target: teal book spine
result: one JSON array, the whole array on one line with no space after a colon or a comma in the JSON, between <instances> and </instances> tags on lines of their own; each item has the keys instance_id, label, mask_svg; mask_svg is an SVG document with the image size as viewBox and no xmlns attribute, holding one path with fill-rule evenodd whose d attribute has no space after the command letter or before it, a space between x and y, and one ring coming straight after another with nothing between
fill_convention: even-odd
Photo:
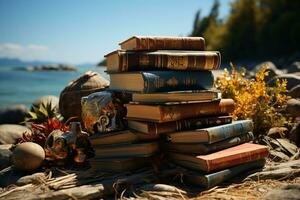
<instances>
[{"instance_id":1,"label":"teal book spine","mask_svg":"<svg viewBox=\"0 0 300 200\"><path fill-rule=\"evenodd\" d=\"M219 126L212 127L204 129L200 129L207 132L209 137L208 143L211 144L217 142L222 141L229 138L248 132L252 132L253 130L253 124L252 120L238 120L240 121L235 121L230 124L227 124Z\"/></svg>"},{"instance_id":2,"label":"teal book spine","mask_svg":"<svg viewBox=\"0 0 300 200\"><path fill-rule=\"evenodd\" d=\"M219 171L214 173L208 174L203 174L199 172L189 171L185 173L185 176L188 181L194 184L202 186L206 188L211 188L221 183L237 176L248 171L254 170L257 169L264 167L265 163L264 159L260 160L248 163L239 165L234 167Z\"/></svg>"},{"instance_id":3,"label":"teal book spine","mask_svg":"<svg viewBox=\"0 0 300 200\"><path fill-rule=\"evenodd\" d=\"M174 91L195 90L202 90L211 89L213 86L214 79L213 75L211 71L186 71L182 72L178 71L154 71L150 72L139 72L143 74L144 84L144 89L143 93L164 92Z\"/></svg>"},{"instance_id":4,"label":"teal book spine","mask_svg":"<svg viewBox=\"0 0 300 200\"><path fill-rule=\"evenodd\" d=\"M238 136L226 139L226 140L211 144L205 145L203 145L207 148L205 148L205 152L206 154L214 152L228 148L244 143L254 140L254 136L252 132L248 132Z\"/></svg>"}]
</instances>

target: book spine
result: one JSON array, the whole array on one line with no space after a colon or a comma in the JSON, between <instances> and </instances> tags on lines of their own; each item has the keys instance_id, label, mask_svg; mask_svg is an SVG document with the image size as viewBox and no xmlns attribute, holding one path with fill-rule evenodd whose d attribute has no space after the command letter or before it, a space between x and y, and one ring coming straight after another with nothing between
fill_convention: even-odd
<instances>
[{"instance_id":1,"label":"book spine","mask_svg":"<svg viewBox=\"0 0 300 200\"><path fill-rule=\"evenodd\" d=\"M227 168L238 165L242 164L247 163L258 160L263 159L267 157L269 153L267 146L266 148L263 148L248 152L245 152L238 155L233 155L223 158L212 160L207 160L206 163L206 171L209 172Z\"/></svg>"},{"instance_id":2,"label":"book spine","mask_svg":"<svg viewBox=\"0 0 300 200\"><path fill-rule=\"evenodd\" d=\"M165 50L163 49L170 50L205 50L205 42L204 38L192 38L194 37L186 38L167 38L147 37L140 37L142 38L137 37L136 40L136 48L133 50Z\"/></svg>"},{"instance_id":3,"label":"book spine","mask_svg":"<svg viewBox=\"0 0 300 200\"><path fill-rule=\"evenodd\" d=\"M205 182L205 183L201 185L207 188L211 188L219 184L236 176L244 172L245 172L259 168L261 168L265 165L265 161L263 158L262 160L258 160L253 162L248 163L239 165L234 167L217 172L210 174L204 176L206 181Z\"/></svg>"},{"instance_id":4,"label":"book spine","mask_svg":"<svg viewBox=\"0 0 300 200\"><path fill-rule=\"evenodd\" d=\"M161 117L160 122L174 121L176 120L192 118L205 116L212 115L225 115L229 113L233 112L235 105L233 100L231 99L221 99L221 101L209 102L194 104L185 104L177 106L161 106Z\"/></svg>"},{"instance_id":5,"label":"book spine","mask_svg":"<svg viewBox=\"0 0 300 200\"><path fill-rule=\"evenodd\" d=\"M228 124L232 122L232 118L230 116L226 116L224 117L206 117L193 119L189 119L176 121L161 123L149 123L148 125L149 133L154 134L163 134L168 133L185 130L201 128L203 127L220 125L224 124Z\"/></svg>"},{"instance_id":6,"label":"book spine","mask_svg":"<svg viewBox=\"0 0 300 200\"><path fill-rule=\"evenodd\" d=\"M247 142L252 141L254 138L254 136L252 132L248 132L248 133L243 134L223 141L211 144L206 145L207 149L207 152L205 153L210 153L214 152L228 148L241 144Z\"/></svg>"},{"instance_id":7,"label":"book spine","mask_svg":"<svg viewBox=\"0 0 300 200\"><path fill-rule=\"evenodd\" d=\"M221 126L218 126L210 128L207 129L207 133L209 137L209 141L208 142L209 144L221 141L225 139L240 135L241 134L249 132L253 130L253 122L249 120L245 121L240 122L242 123L233 123Z\"/></svg>"},{"instance_id":8,"label":"book spine","mask_svg":"<svg viewBox=\"0 0 300 200\"><path fill-rule=\"evenodd\" d=\"M158 54L142 52L135 52L129 51L131 52L119 52L119 71L130 71L153 70L180 70L184 71L189 70L214 70L220 68L221 59L221 55L219 52L203 54L199 55L185 54L179 55L181 54Z\"/></svg>"},{"instance_id":9,"label":"book spine","mask_svg":"<svg viewBox=\"0 0 300 200\"><path fill-rule=\"evenodd\" d=\"M163 92L175 91L192 90L199 90L208 89L212 88L214 79L211 71L193 72L184 72L168 71L170 72L162 71L156 71L152 72L141 72L143 76L144 80L144 93Z\"/></svg>"}]
</instances>

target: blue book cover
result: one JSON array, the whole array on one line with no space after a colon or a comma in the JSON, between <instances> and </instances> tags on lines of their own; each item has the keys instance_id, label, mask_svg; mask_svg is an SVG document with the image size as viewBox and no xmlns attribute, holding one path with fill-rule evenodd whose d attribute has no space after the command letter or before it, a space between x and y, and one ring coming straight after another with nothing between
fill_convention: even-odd
<instances>
[{"instance_id":1,"label":"blue book cover","mask_svg":"<svg viewBox=\"0 0 300 200\"><path fill-rule=\"evenodd\" d=\"M211 89L213 86L214 79L213 75L211 71L154 71L148 72L137 72L117 73L113 73L109 75L111 80L109 89L111 90L131 92L149 93L160 92L180 91L189 90L204 90Z\"/></svg>"},{"instance_id":2,"label":"blue book cover","mask_svg":"<svg viewBox=\"0 0 300 200\"><path fill-rule=\"evenodd\" d=\"M259 160L248 163L242 164L234 167L219 171L213 173L207 174L201 172L190 170L183 170L184 176L184 181L185 179L189 182L193 184L199 185L206 188L211 188L221 183L237 176L248 171L254 170L256 169L263 168L265 164L265 160L263 160L265 159Z\"/></svg>"}]
</instances>

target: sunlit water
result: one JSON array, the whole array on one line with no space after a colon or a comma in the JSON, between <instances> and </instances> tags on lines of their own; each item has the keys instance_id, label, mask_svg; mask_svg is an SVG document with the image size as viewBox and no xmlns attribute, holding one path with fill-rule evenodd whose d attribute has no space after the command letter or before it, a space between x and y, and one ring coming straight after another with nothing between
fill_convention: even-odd
<instances>
[{"instance_id":1,"label":"sunlit water","mask_svg":"<svg viewBox=\"0 0 300 200\"><path fill-rule=\"evenodd\" d=\"M86 71L90 70L95 71L99 73L108 79L108 75L104 72L105 68L103 67L96 67L94 66L77 68L79 69L75 72L59 71L35 71L31 72L19 70L16 69L23 66L12 67L0 66L0 108L16 104L24 104L29 107L33 101L44 95L54 95L59 96L60 93L69 82L74 79L78 77Z\"/></svg>"}]
</instances>

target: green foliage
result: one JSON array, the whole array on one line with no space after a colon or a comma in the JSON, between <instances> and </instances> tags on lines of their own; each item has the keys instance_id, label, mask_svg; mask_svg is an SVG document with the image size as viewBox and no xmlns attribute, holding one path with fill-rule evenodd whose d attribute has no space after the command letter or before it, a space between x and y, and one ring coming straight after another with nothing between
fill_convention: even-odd
<instances>
[{"instance_id":1,"label":"green foliage","mask_svg":"<svg viewBox=\"0 0 300 200\"><path fill-rule=\"evenodd\" d=\"M57 117L58 113L57 114L57 109L50 104L52 103L48 103L46 104L42 103L38 106L34 105L32 105L32 110L28 113L28 117L26 117L25 121L30 122L41 123L45 122L49 119L51 119Z\"/></svg>"},{"instance_id":2,"label":"green foliage","mask_svg":"<svg viewBox=\"0 0 300 200\"><path fill-rule=\"evenodd\" d=\"M231 3L231 11L228 17L222 21L218 20L218 11L219 5L217 0L211 10L210 14L200 19L200 11L197 12L192 33L191 36L204 36L206 40L208 50L220 50L225 60L249 57L256 57L261 55L268 56L273 56L292 53L291 52L299 51L300 39L300 17L299 13L300 7L300 1L288 0L236 0Z\"/></svg>"},{"instance_id":3,"label":"green foliage","mask_svg":"<svg viewBox=\"0 0 300 200\"><path fill-rule=\"evenodd\" d=\"M271 127L276 126L282 126L286 122L286 118L279 112L285 108L288 98L285 94L287 81L285 80L281 81L277 80L274 87L267 86L264 80L268 73L266 70L267 66L262 67L256 74L254 80L250 80L245 77L246 70L237 71L231 63L232 72L230 74L226 68L224 71L223 76L219 77L216 82L215 85L222 93L223 98L232 98L236 104L235 109L232 115L234 119L252 119L254 123L254 134L257 136L261 134L265 134Z\"/></svg>"}]
</instances>

